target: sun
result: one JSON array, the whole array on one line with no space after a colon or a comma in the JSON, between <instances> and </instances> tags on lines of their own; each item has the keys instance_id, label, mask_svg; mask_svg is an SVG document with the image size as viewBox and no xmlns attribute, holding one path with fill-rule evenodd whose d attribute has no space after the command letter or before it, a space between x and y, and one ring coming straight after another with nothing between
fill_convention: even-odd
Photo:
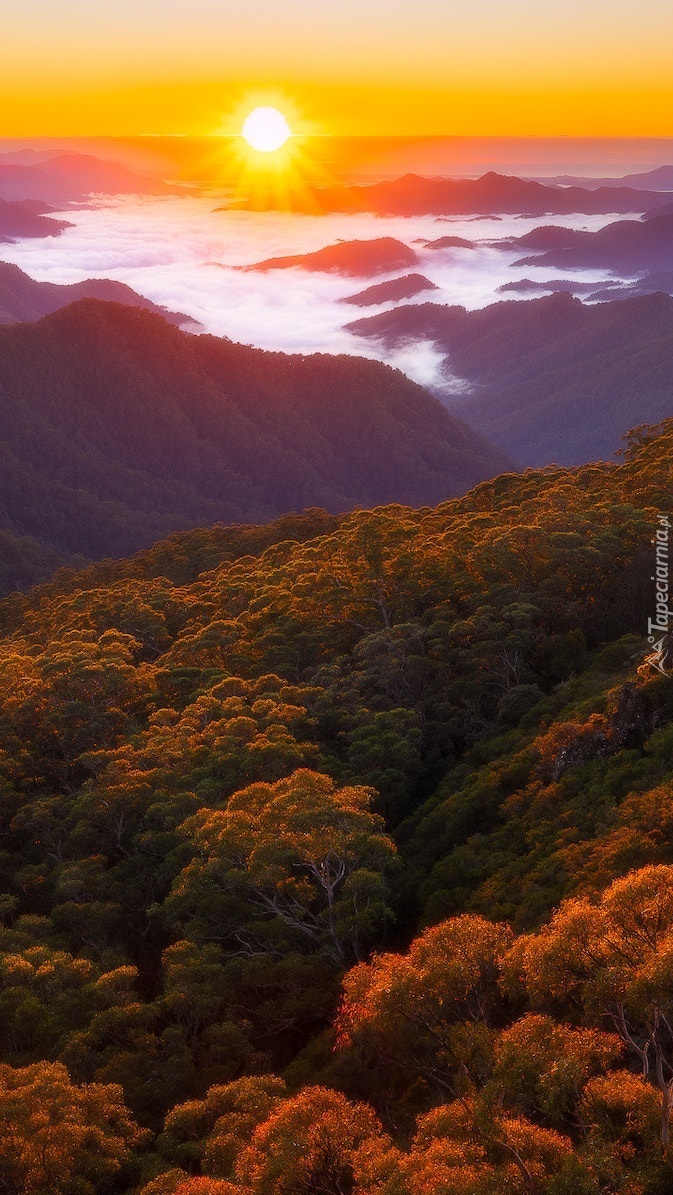
<instances>
[{"instance_id":1,"label":"sun","mask_svg":"<svg viewBox=\"0 0 673 1195\"><path fill-rule=\"evenodd\" d=\"M250 147L260 152L270 153L279 149L284 145L291 135L291 130L285 117L276 109L272 107L257 107L245 119L242 129L242 135Z\"/></svg>"}]
</instances>

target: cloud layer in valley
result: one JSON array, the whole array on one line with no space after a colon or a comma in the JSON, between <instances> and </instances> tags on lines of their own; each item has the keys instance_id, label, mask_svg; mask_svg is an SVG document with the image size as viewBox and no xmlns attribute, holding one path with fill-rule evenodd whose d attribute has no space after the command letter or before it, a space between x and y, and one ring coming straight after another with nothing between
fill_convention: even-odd
<instances>
[{"instance_id":1,"label":"cloud layer in valley","mask_svg":"<svg viewBox=\"0 0 673 1195\"><path fill-rule=\"evenodd\" d=\"M429 341L388 352L343 330L354 312L341 301L356 290L353 277L294 269L259 273L235 268L276 256L306 253L343 240L395 237L417 250L419 271L441 289L415 299L479 308L501 299L497 287L526 276L541 281L557 276L553 269L511 267L522 251L493 247L489 242L523 234L543 221L507 216L500 219L381 218L367 215L318 217L214 210L214 201L204 198L159 198L118 197L66 212L73 226L57 238L2 245L1 259L15 263L37 280L64 283L78 282L91 277L109 277L126 283L154 302L189 314L205 331L271 350L359 354L387 361L425 385L454 390L460 387L460 379L447 380L441 371L442 356ZM610 221L610 217L553 217L554 224L595 230ZM430 249L422 242L447 235L463 237L475 243L475 248ZM606 274L596 271L582 273L582 280L599 282ZM362 287L389 277L393 274L362 279Z\"/></svg>"}]
</instances>

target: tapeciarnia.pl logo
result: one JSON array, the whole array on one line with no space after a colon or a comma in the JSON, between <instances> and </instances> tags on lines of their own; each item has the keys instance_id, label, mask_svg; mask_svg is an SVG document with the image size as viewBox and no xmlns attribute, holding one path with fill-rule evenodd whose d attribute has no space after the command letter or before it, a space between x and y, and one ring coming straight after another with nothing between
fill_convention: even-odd
<instances>
[{"instance_id":1,"label":"tapeciarnia.pl logo","mask_svg":"<svg viewBox=\"0 0 673 1195\"><path fill-rule=\"evenodd\" d=\"M665 676L671 674L665 665L669 662L666 657L671 649L666 650L665 640L673 615L673 611L669 607L669 550L670 524L668 515L659 515L655 538L651 541L655 549L655 571L651 579L655 584L655 618L648 617L648 642L653 646L653 653L647 658L650 665Z\"/></svg>"}]
</instances>

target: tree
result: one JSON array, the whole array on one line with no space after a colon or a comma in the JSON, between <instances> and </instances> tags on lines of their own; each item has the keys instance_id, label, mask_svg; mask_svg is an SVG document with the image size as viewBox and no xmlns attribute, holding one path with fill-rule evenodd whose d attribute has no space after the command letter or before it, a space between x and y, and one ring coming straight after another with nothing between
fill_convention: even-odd
<instances>
[{"instance_id":1,"label":"tree","mask_svg":"<svg viewBox=\"0 0 673 1195\"><path fill-rule=\"evenodd\" d=\"M342 1094L320 1087L307 1087L299 1095L281 1102L274 1112L255 1130L249 1146L241 1154L236 1166L236 1178L251 1195L349 1195L360 1188L355 1186L359 1154L373 1143L383 1148L382 1162L390 1144L372 1110L366 1104L349 1102ZM371 1155L361 1160L371 1176Z\"/></svg>"},{"instance_id":2,"label":"tree","mask_svg":"<svg viewBox=\"0 0 673 1195\"><path fill-rule=\"evenodd\" d=\"M183 832L197 850L197 859L182 872L168 905L173 917L189 924L196 936L220 940L239 952L281 954L289 949L323 954L337 965L364 952L379 937L390 913L386 902L385 877L394 864L395 853L391 840L384 835L382 819L370 811L372 791L362 787L338 788L329 777L303 769L274 784L254 784L234 795L225 810L203 810L185 823Z\"/></svg>"},{"instance_id":3,"label":"tree","mask_svg":"<svg viewBox=\"0 0 673 1195\"><path fill-rule=\"evenodd\" d=\"M374 1049L378 1054L418 1076L428 1078L444 1088L453 1086L457 1075L489 1065L491 1042L487 1024L499 1007L498 981L499 967L513 938L510 929L471 914L449 920L428 930L415 940L406 956L383 954L352 969L344 978L344 995L337 1025L339 1045Z\"/></svg>"},{"instance_id":4,"label":"tree","mask_svg":"<svg viewBox=\"0 0 673 1195\"><path fill-rule=\"evenodd\" d=\"M673 866L648 866L614 882L596 904L586 898L565 901L540 933L519 940L512 949L506 967L506 982L513 989L521 982L534 1003L568 1008L609 1027L619 1036L645 1075L659 1088L661 1104L661 1141L668 1148L673 1096Z\"/></svg>"},{"instance_id":5,"label":"tree","mask_svg":"<svg viewBox=\"0 0 673 1195\"><path fill-rule=\"evenodd\" d=\"M656 1149L661 1127L659 1101L655 1088L641 1077L625 1070L617 1070L603 1076L596 1076L588 1082L584 1090L581 1109L582 1118L587 1127L589 1142L598 1142L613 1146L621 1156L621 1160L629 1164L636 1158L652 1160L656 1155Z\"/></svg>"},{"instance_id":6,"label":"tree","mask_svg":"<svg viewBox=\"0 0 673 1195\"><path fill-rule=\"evenodd\" d=\"M73 1085L65 1067L57 1063L37 1063L17 1070L5 1065L0 1066L0 1187L13 1195L93 1195L106 1189L108 1181L128 1162L132 1150L140 1144L146 1135L133 1121L124 1103L120 1087L95 1084Z\"/></svg>"},{"instance_id":7,"label":"tree","mask_svg":"<svg viewBox=\"0 0 673 1195\"><path fill-rule=\"evenodd\" d=\"M504 1104L515 1112L532 1118L541 1117L554 1128L577 1129L578 1107L586 1083L592 1076L608 1069L618 1060L624 1049L618 1035L587 1028L575 1028L557 1023L550 1017L528 1013L500 1035L495 1043L493 1079L489 1085L491 1096L498 1105Z\"/></svg>"},{"instance_id":8,"label":"tree","mask_svg":"<svg viewBox=\"0 0 673 1195\"><path fill-rule=\"evenodd\" d=\"M409 1154L402 1165L409 1195L486 1195L492 1192L510 1192L514 1195L543 1195L555 1182L555 1191L571 1193L576 1187L559 1183L560 1176L573 1167L572 1143L559 1133L539 1127L522 1117L504 1115L496 1110L485 1116L478 1105L469 1100L460 1100L439 1107L419 1119L417 1131Z\"/></svg>"},{"instance_id":9,"label":"tree","mask_svg":"<svg viewBox=\"0 0 673 1195\"><path fill-rule=\"evenodd\" d=\"M245 1076L228 1084L210 1088L203 1100L192 1100L177 1106L167 1115L159 1144L162 1154L170 1160L190 1169L199 1165L209 1174L227 1178L231 1176L238 1155L247 1144L254 1129L271 1114L285 1093L285 1085L281 1079L273 1075Z\"/></svg>"},{"instance_id":10,"label":"tree","mask_svg":"<svg viewBox=\"0 0 673 1195\"><path fill-rule=\"evenodd\" d=\"M134 968L126 967L102 974L89 960L74 957L63 951L56 951L44 945L35 945L20 951L0 954L0 1022L3 1027L4 1054L16 1062L23 1063L56 1056L72 1034L87 1026L100 1010L131 999L129 992L137 976Z\"/></svg>"},{"instance_id":11,"label":"tree","mask_svg":"<svg viewBox=\"0 0 673 1195\"><path fill-rule=\"evenodd\" d=\"M244 1195L239 1186L226 1181L209 1177L193 1177L178 1169L166 1172L142 1187L140 1195Z\"/></svg>"}]
</instances>

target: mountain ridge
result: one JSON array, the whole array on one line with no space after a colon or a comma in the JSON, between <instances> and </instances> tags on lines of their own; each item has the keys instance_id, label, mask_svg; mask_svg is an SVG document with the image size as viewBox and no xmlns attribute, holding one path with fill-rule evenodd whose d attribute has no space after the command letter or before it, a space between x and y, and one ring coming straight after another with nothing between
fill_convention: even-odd
<instances>
[{"instance_id":1,"label":"mountain ridge","mask_svg":"<svg viewBox=\"0 0 673 1195\"><path fill-rule=\"evenodd\" d=\"M417 253L404 243L393 237L381 237L370 239L356 239L338 242L308 253L273 257L240 268L247 272L251 271L264 272L277 269L299 268L319 272L332 272L354 277L365 277L393 271L415 265L418 260Z\"/></svg>"},{"instance_id":2,"label":"mountain ridge","mask_svg":"<svg viewBox=\"0 0 673 1195\"><path fill-rule=\"evenodd\" d=\"M93 278L70 284L61 284L35 280L17 266L9 263L0 262L0 323L34 322L59 309L83 298L88 298L140 307L159 314L168 322L177 325L195 322L187 315L171 311L152 302L122 282L104 278Z\"/></svg>"},{"instance_id":3,"label":"mountain ridge","mask_svg":"<svg viewBox=\"0 0 673 1195\"><path fill-rule=\"evenodd\" d=\"M582 213L599 214L643 212L667 201L664 193L623 187L602 187L592 190L576 187L558 187L490 171L477 179L430 178L410 173L393 180L361 185L339 185L308 188L294 196L283 196L283 204L291 210L334 213L367 212L380 215L403 216L427 214L438 215L502 214L533 215ZM275 210L278 205L277 197L271 193L265 199L257 193L247 201L243 200L234 204L255 210Z\"/></svg>"},{"instance_id":4,"label":"mountain ridge","mask_svg":"<svg viewBox=\"0 0 673 1195\"><path fill-rule=\"evenodd\" d=\"M512 465L508 458L451 415L429 394L399 372L377 362L351 357L291 356L254 349L211 336L192 336L171 326L155 313L96 300L81 300L34 323L0 326L0 451L0 527L14 534L33 536L58 551L94 557L136 550L171 531L212 522L255 522L307 507L322 506L333 512L387 502L423 503L452 496Z\"/></svg>"},{"instance_id":5,"label":"mountain ridge","mask_svg":"<svg viewBox=\"0 0 673 1195\"><path fill-rule=\"evenodd\" d=\"M579 269L606 268L616 273L623 272L631 274L673 268L673 214L655 214L644 220L628 220L613 222L594 232L550 227L535 230L515 243L546 250L539 256L523 258L513 264L520 266L524 265L549 266L560 269Z\"/></svg>"},{"instance_id":6,"label":"mountain ridge","mask_svg":"<svg viewBox=\"0 0 673 1195\"><path fill-rule=\"evenodd\" d=\"M377 338L388 346L430 339L447 354L445 368L471 385L471 393L449 395L444 401L480 433L496 441L522 465L541 467L554 461L564 465L580 465L592 459L607 459L618 449L620 437L638 423L655 423L673 414L673 298L661 292L587 306L563 290L536 299L503 301L475 311L429 303L410 305L348 323L347 329L355 334Z\"/></svg>"},{"instance_id":7,"label":"mountain ridge","mask_svg":"<svg viewBox=\"0 0 673 1195\"><path fill-rule=\"evenodd\" d=\"M34 203L29 200L17 201L0 199L0 243L11 243L17 239L25 237L30 238L39 237L58 236L67 228L73 226L66 221L54 218L45 214L39 202ZM47 204L46 211L53 210Z\"/></svg>"}]
</instances>

